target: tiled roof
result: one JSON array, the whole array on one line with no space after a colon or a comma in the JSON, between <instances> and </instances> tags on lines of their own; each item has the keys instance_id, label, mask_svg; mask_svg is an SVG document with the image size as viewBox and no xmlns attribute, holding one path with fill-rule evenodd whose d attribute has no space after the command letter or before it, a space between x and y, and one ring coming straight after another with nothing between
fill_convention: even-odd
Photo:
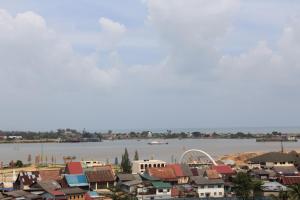
<instances>
[{"instance_id":1,"label":"tiled roof","mask_svg":"<svg viewBox=\"0 0 300 200\"><path fill-rule=\"evenodd\" d=\"M88 184L86 176L82 174L78 175L70 175L66 174L65 177L67 183L70 187L74 187L87 186L90 184Z\"/></svg>"},{"instance_id":2,"label":"tiled roof","mask_svg":"<svg viewBox=\"0 0 300 200\"><path fill-rule=\"evenodd\" d=\"M40 181L40 176L38 171L27 172L21 171L18 176L17 180L21 182L24 185L28 185L28 186L38 181L39 179Z\"/></svg>"},{"instance_id":3,"label":"tiled roof","mask_svg":"<svg viewBox=\"0 0 300 200\"><path fill-rule=\"evenodd\" d=\"M228 175L234 174L234 172L230 166L226 165L216 165L218 166L213 166L212 169L217 171L217 172L221 174Z\"/></svg>"},{"instance_id":4,"label":"tiled roof","mask_svg":"<svg viewBox=\"0 0 300 200\"><path fill-rule=\"evenodd\" d=\"M56 190L61 189L61 187L58 182L57 182L53 180L48 180L46 181L38 181L37 184L39 187L48 192Z\"/></svg>"},{"instance_id":5,"label":"tiled roof","mask_svg":"<svg viewBox=\"0 0 300 200\"><path fill-rule=\"evenodd\" d=\"M289 185L300 184L300 176L283 176L281 180L282 184L287 185Z\"/></svg>"},{"instance_id":6,"label":"tiled roof","mask_svg":"<svg viewBox=\"0 0 300 200\"><path fill-rule=\"evenodd\" d=\"M293 175L297 175L298 173L298 171L295 166L274 166L273 169L276 173L280 174Z\"/></svg>"},{"instance_id":7,"label":"tiled roof","mask_svg":"<svg viewBox=\"0 0 300 200\"><path fill-rule=\"evenodd\" d=\"M85 172L88 180L88 182L113 182L115 179L113 173L111 169L102 169L104 170L91 171L87 171Z\"/></svg>"},{"instance_id":8,"label":"tiled roof","mask_svg":"<svg viewBox=\"0 0 300 200\"><path fill-rule=\"evenodd\" d=\"M123 182L124 181L140 180L141 180L141 177L137 174L123 174L119 173L121 174L117 174L117 179L118 177L119 181Z\"/></svg>"},{"instance_id":9,"label":"tiled roof","mask_svg":"<svg viewBox=\"0 0 300 200\"><path fill-rule=\"evenodd\" d=\"M151 176L158 178L162 180L171 181L176 181L177 179L176 175L172 168L166 167L162 167L164 168L149 168L147 169L147 173Z\"/></svg>"},{"instance_id":10,"label":"tiled roof","mask_svg":"<svg viewBox=\"0 0 300 200\"><path fill-rule=\"evenodd\" d=\"M198 176L195 176L191 177L191 182L196 184L199 185L209 185L224 184L224 181L221 179L209 179L204 177Z\"/></svg>"},{"instance_id":11,"label":"tiled roof","mask_svg":"<svg viewBox=\"0 0 300 200\"><path fill-rule=\"evenodd\" d=\"M209 169L205 171L205 175L209 178L207 179L219 179L220 178L220 174L215 170L214 170Z\"/></svg>"},{"instance_id":12,"label":"tiled roof","mask_svg":"<svg viewBox=\"0 0 300 200\"><path fill-rule=\"evenodd\" d=\"M172 168L175 173L175 174L177 177L181 177L185 176L183 172L180 164L168 164L166 167Z\"/></svg>"},{"instance_id":13,"label":"tiled roof","mask_svg":"<svg viewBox=\"0 0 300 200\"><path fill-rule=\"evenodd\" d=\"M57 180L61 179L60 174L61 176L60 171L61 170L41 170L39 171L41 179L41 180L45 181L50 180Z\"/></svg>"},{"instance_id":14,"label":"tiled roof","mask_svg":"<svg viewBox=\"0 0 300 200\"><path fill-rule=\"evenodd\" d=\"M68 164L67 162L66 169L66 173L71 174L81 174L83 173L83 169L80 162L69 162Z\"/></svg>"}]
</instances>

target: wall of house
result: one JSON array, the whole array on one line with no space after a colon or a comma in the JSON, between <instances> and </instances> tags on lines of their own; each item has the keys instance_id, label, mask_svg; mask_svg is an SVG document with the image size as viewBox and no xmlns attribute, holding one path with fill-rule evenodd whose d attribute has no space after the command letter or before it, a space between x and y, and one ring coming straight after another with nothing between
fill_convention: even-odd
<instances>
[{"instance_id":1,"label":"wall of house","mask_svg":"<svg viewBox=\"0 0 300 200\"><path fill-rule=\"evenodd\" d=\"M224 197L224 186L220 187L217 185L210 186L206 185L202 186L198 186L197 193L198 191L199 198L206 198L207 196L212 197Z\"/></svg>"},{"instance_id":2,"label":"wall of house","mask_svg":"<svg viewBox=\"0 0 300 200\"><path fill-rule=\"evenodd\" d=\"M148 168L155 167L164 167L166 166L166 162L158 160L148 160L144 161L143 160L139 161L133 161L132 164L132 172L133 174L142 173Z\"/></svg>"},{"instance_id":3,"label":"wall of house","mask_svg":"<svg viewBox=\"0 0 300 200\"><path fill-rule=\"evenodd\" d=\"M178 184L184 184L188 183L189 179L189 177L181 177L179 178L178 179Z\"/></svg>"},{"instance_id":4,"label":"wall of house","mask_svg":"<svg viewBox=\"0 0 300 200\"><path fill-rule=\"evenodd\" d=\"M68 195L67 199L70 200L85 200L84 194L76 194L72 195Z\"/></svg>"}]
</instances>

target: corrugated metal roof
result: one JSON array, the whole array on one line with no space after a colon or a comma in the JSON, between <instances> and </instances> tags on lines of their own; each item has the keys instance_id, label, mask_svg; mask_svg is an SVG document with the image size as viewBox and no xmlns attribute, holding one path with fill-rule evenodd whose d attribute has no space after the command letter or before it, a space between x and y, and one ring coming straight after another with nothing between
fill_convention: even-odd
<instances>
[{"instance_id":1,"label":"corrugated metal roof","mask_svg":"<svg viewBox=\"0 0 300 200\"><path fill-rule=\"evenodd\" d=\"M65 177L66 180L68 185L71 187L80 186L87 186L90 184L88 184L86 176L82 174L78 175L70 175L66 174Z\"/></svg>"},{"instance_id":2,"label":"corrugated metal roof","mask_svg":"<svg viewBox=\"0 0 300 200\"><path fill-rule=\"evenodd\" d=\"M153 184L152 185L156 188L158 189L171 188L171 184L169 183L159 181L155 181L151 183Z\"/></svg>"}]
</instances>

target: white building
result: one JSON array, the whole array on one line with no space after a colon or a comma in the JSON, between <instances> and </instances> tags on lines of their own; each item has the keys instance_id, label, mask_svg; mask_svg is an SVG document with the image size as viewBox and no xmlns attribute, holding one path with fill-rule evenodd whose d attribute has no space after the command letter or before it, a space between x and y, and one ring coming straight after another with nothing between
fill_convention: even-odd
<instances>
[{"instance_id":1,"label":"white building","mask_svg":"<svg viewBox=\"0 0 300 200\"><path fill-rule=\"evenodd\" d=\"M224 181L221 179L209 179L206 177L193 177L192 180L197 186L197 192L199 196L199 198L217 198L224 197Z\"/></svg>"},{"instance_id":2,"label":"white building","mask_svg":"<svg viewBox=\"0 0 300 200\"><path fill-rule=\"evenodd\" d=\"M153 167L155 168L164 167L166 166L166 162L165 161L157 160L139 160L135 161L132 161L132 173L134 174L141 173L146 172L144 171L148 168L152 168Z\"/></svg>"}]
</instances>

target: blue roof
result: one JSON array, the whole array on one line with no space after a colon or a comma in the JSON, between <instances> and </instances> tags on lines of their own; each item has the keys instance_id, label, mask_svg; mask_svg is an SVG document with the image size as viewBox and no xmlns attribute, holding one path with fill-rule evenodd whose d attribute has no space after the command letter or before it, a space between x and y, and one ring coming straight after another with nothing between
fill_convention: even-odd
<instances>
[{"instance_id":1,"label":"blue roof","mask_svg":"<svg viewBox=\"0 0 300 200\"><path fill-rule=\"evenodd\" d=\"M97 197L100 197L98 193L94 191L89 191L88 193L90 197L95 197L93 198Z\"/></svg>"},{"instance_id":2,"label":"blue roof","mask_svg":"<svg viewBox=\"0 0 300 200\"><path fill-rule=\"evenodd\" d=\"M90 184L88 184L86 176L83 174L75 175L71 175L65 174L65 177L67 182L70 187L83 186L87 186Z\"/></svg>"}]
</instances>

